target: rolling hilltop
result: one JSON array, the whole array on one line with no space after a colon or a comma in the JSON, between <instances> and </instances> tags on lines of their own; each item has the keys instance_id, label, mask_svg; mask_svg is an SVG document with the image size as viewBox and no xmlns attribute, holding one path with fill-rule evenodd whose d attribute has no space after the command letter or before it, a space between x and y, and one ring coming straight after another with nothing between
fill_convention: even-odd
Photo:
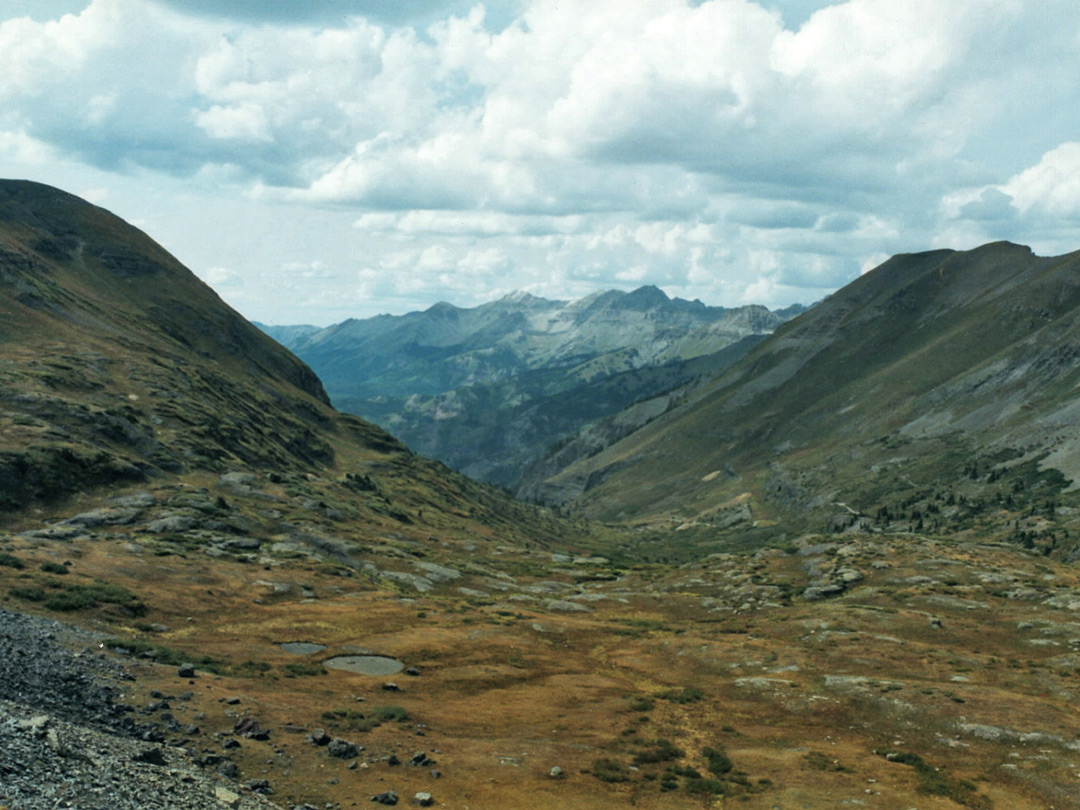
<instances>
[{"instance_id":1,"label":"rolling hilltop","mask_svg":"<svg viewBox=\"0 0 1080 810\"><path fill-rule=\"evenodd\" d=\"M578 459L537 485L536 495L555 502L573 501L586 513L600 517L715 521L794 520L796 524L847 527L940 531L969 527L977 516L997 512L1027 538L1047 528L1037 521L1027 525L1031 510L1053 516L1060 493L1072 492L1080 474L1080 438L1077 387L1080 380L1080 254L1039 258L1022 246L998 242L968 252L940 251L895 257L784 326L732 368L699 387L680 405L621 441L588 458Z\"/></svg>"},{"instance_id":2,"label":"rolling hilltop","mask_svg":"<svg viewBox=\"0 0 1080 810\"><path fill-rule=\"evenodd\" d=\"M625 407L726 367L787 319L804 310L799 305L774 313L758 305L729 309L669 298L656 287L642 287L632 292L606 291L574 302L551 301L520 292L469 310L441 302L422 312L347 321L321 330L301 326L261 327L317 370L336 406L381 425L418 452L440 460L477 479L513 488L524 470L554 444L568 440L590 422L620 412Z\"/></svg>"},{"instance_id":3,"label":"rolling hilltop","mask_svg":"<svg viewBox=\"0 0 1080 810\"><path fill-rule=\"evenodd\" d=\"M379 428L334 410L309 368L242 319L149 238L103 210L48 186L7 181L0 193L0 806L30 810L67 806L116 810L237 810L394 805L561 810L572 808L833 807L1038 810L1079 806L1080 605L1072 490L1075 258L1041 259L1014 245L898 257L789 323L717 377L704 376L592 432L593 458L580 454L556 484L585 510L626 521L599 525L523 504L416 455Z\"/></svg>"}]
</instances>

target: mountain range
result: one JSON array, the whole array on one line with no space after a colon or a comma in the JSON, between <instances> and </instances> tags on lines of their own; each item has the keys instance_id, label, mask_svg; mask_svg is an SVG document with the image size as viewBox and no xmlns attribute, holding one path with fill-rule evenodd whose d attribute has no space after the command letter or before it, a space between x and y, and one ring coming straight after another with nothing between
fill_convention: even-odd
<instances>
[{"instance_id":1,"label":"mountain range","mask_svg":"<svg viewBox=\"0 0 1080 810\"><path fill-rule=\"evenodd\" d=\"M610 289L577 301L551 301L520 292L469 310L441 302L422 312L347 321L326 328L260 325L266 332L296 353L318 373L336 407L380 424L419 453L439 459L474 478L512 488L525 470L554 445L569 440L588 423L617 413L634 403L726 367L787 319L804 310L800 305L774 312L758 305L727 309L669 297L651 285L628 293Z\"/></svg>"}]
</instances>

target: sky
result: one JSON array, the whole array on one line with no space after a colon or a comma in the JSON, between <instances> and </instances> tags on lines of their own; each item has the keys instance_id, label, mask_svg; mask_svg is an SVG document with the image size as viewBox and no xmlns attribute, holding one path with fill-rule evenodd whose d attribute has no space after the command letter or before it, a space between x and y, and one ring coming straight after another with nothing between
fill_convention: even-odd
<instances>
[{"instance_id":1,"label":"sky","mask_svg":"<svg viewBox=\"0 0 1080 810\"><path fill-rule=\"evenodd\" d=\"M895 254L1008 239L1050 256L1080 249L1080 4L1071 0L549 0L0 0L0 176L48 182L103 206L145 230L248 318L272 324L316 324L426 308L440 300L471 307L521 289L547 298L576 299L602 289L656 285L670 295L727 307L757 302L772 307L815 302Z\"/></svg>"}]
</instances>

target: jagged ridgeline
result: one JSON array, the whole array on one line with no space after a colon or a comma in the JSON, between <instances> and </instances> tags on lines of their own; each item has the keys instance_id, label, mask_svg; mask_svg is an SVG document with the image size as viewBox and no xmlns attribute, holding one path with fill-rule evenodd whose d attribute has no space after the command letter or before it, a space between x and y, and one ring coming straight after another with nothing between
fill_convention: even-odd
<instances>
[{"instance_id":1,"label":"jagged ridgeline","mask_svg":"<svg viewBox=\"0 0 1080 810\"><path fill-rule=\"evenodd\" d=\"M403 520L422 503L439 512L482 517L506 510L515 516L521 507L414 454L384 431L359 419L333 410L321 383L311 369L222 302L217 295L148 236L103 209L54 188L26 181L0 181L0 509L8 511L101 485L143 481L157 477L245 470L285 476L317 472L351 490L378 491L386 511Z\"/></svg>"},{"instance_id":2,"label":"jagged ridgeline","mask_svg":"<svg viewBox=\"0 0 1080 810\"><path fill-rule=\"evenodd\" d=\"M554 301L519 292L474 308L460 308L444 302L420 312L347 321L322 329L300 326L261 326L319 372L335 405L383 426L422 454L437 458L477 479L515 489L524 471L555 446L568 442L585 426L701 377L713 375L741 357L784 322L805 309L799 305L773 312L760 305L731 308L708 306L699 301L672 299L656 287L646 286L630 292L609 290L575 301Z\"/></svg>"},{"instance_id":3,"label":"jagged ridgeline","mask_svg":"<svg viewBox=\"0 0 1080 810\"><path fill-rule=\"evenodd\" d=\"M1054 543L1052 522L1069 519L1063 500L1071 500L1080 471L1080 253L1041 258L1025 247L999 242L966 252L945 250L896 256L782 327L738 363L642 429L590 457L578 458L534 484L535 495L550 502L574 503L591 515L607 519L668 517L711 525L766 525L775 520L811 520L808 525L940 532L966 529L997 514L1000 524L1037 542Z\"/></svg>"}]
</instances>

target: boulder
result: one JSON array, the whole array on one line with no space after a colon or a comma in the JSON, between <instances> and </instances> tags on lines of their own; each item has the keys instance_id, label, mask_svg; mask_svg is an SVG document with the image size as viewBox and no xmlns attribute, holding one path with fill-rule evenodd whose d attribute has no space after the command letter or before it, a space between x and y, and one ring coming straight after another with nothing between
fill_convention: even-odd
<instances>
[{"instance_id":1,"label":"boulder","mask_svg":"<svg viewBox=\"0 0 1080 810\"><path fill-rule=\"evenodd\" d=\"M328 743L327 748L327 752L329 756L342 759L351 759L357 756L359 751L356 745L343 739L335 738Z\"/></svg>"}]
</instances>

